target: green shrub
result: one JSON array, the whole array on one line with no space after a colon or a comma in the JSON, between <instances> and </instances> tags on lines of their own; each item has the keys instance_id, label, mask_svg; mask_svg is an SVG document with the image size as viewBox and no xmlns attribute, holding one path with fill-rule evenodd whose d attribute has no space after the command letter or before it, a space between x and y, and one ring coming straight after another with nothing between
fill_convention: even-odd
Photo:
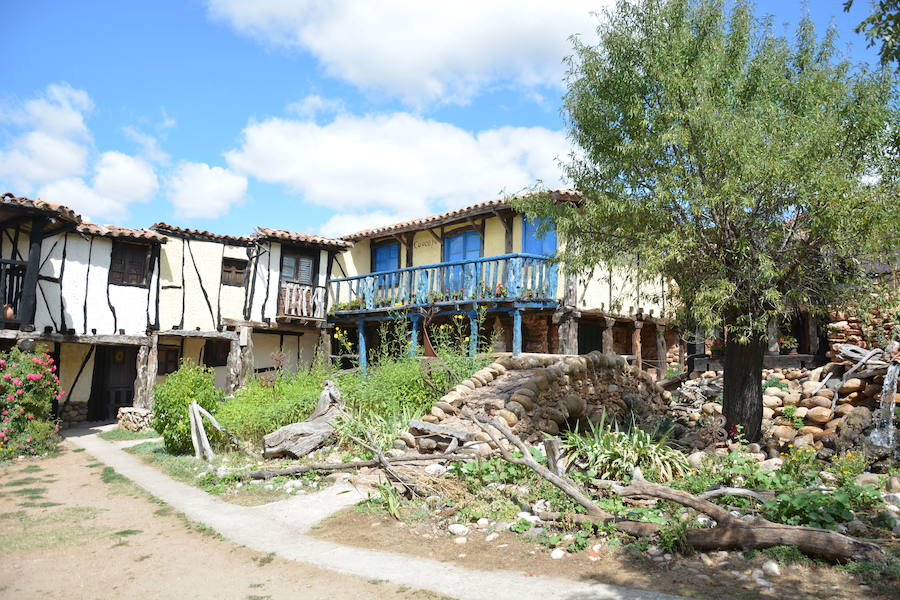
<instances>
[{"instance_id":1,"label":"green shrub","mask_svg":"<svg viewBox=\"0 0 900 600\"><path fill-rule=\"evenodd\" d=\"M165 381L153 387L153 415L151 425L162 437L166 451L172 454L187 454L193 451L188 412L188 407L193 401L213 414L218 409L222 394L215 384L215 377L211 368L196 365L186 360L181 363L178 370L168 375ZM213 439L213 431L207 427L207 434Z\"/></svg>"},{"instance_id":2,"label":"green shrub","mask_svg":"<svg viewBox=\"0 0 900 600\"><path fill-rule=\"evenodd\" d=\"M797 490L779 494L776 499L767 501L763 504L763 512L769 520L790 525L804 525L827 529L835 529L837 525L854 519L853 509L869 508L877 506L882 503L880 495L872 486L861 486L851 485L829 492L814 490Z\"/></svg>"},{"instance_id":3,"label":"green shrub","mask_svg":"<svg viewBox=\"0 0 900 600\"><path fill-rule=\"evenodd\" d=\"M256 378L252 379L232 397L225 400L219 408L216 417L225 428L241 439L260 442L263 436L285 425L304 420L314 409L325 380L329 375L329 370L320 365L316 365L311 370L294 373L279 373L272 382Z\"/></svg>"},{"instance_id":4,"label":"green shrub","mask_svg":"<svg viewBox=\"0 0 900 600\"><path fill-rule=\"evenodd\" d=\"M785 392L789 391L789 386L785 383L776 377L770 377L763 385L763 390L771 387L775 387Z\"/></svg>"},{"instance_id":5,"label":"green shrub","mask_svg":"<svg viewBox=\"0 0 900 600\"><path fill-rule=\"evenodd\" d=\"M0 353L0 436L0 460L16 456L42 454L54 449L59 441L57 424L51 419L52 401L62 399L54 360L47 354L30 353L14 348L7 352Z\"/></svg>"},{"instance_id":6,"label":"green shrub","mask_svg":"<svg viewBox=\"0 0 900 600\"><path fill-rule=\"evenodd\" d=\"M868 458L861 452L854 452L849 450L841 454L832 457L832 464L826 469L837 477L839 486L847 486L853 484L857 476L865 471L868 466L869 462Z\"/></svg>"},{"instance_id":7,"label":"green shrub","mask_svg":"<svg viewBox=\"0 0 900 600\"><path fill-rule=\"evenodd\" d=\"M666 444L666 436L656 439L650 434L634 425L628 429L620 429L616 423L611 429L606 427L605 417L598 425L591 424L590 430L584 434L571 431L564 433L563 444L573 462L583 463L587 471L592 472L602 479L609 479L621 481L630 481L634 467L640 467L645 477L650 480L666 482L681 478L690 471L690 466L682 453Z\"/></svg>"}]
</instances>

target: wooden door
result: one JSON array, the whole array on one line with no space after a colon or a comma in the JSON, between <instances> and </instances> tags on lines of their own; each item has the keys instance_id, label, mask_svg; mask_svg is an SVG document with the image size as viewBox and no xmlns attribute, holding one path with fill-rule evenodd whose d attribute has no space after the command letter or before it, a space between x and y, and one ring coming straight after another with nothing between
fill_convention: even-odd
<instances>
[{"instance_id":1,"label":"wooden door","mask_svg":"<svg viewBox=\"0 0 900 600\"><path fill-rule=\"evenodd\" d=\"M91 420L112 420L116 418L119 408L125 406L132 406L134 395L134 384L137 373L136 363L138 348L131 346L100 346L96 349L94 381L90 414Z\"/></svg>"}]
</instances>

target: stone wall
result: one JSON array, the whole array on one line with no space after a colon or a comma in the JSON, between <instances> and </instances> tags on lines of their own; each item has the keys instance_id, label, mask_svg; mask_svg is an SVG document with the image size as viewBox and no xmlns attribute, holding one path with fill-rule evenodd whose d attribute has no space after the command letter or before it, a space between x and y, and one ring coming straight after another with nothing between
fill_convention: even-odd
<instances>
[{"instance_id":1,"label":"stone wall","mask_svg":"<svg viewBox=\"0 0 900 600\"><path fill-rule=\"evenodd\" d=\"M544 434L557 435L563 430L590 422L598 423L604 412L617 416L632 413L639 419L664 413L670 396L657 385L648 374L628 365L620 356L592 352L583 356L525 354L515 357L507 355L498 356L496 361L466 379L440 399L422 420L425 425L413 428L403 437L406 444L427 452L446 448L451 439L438 433L441 426L459 432L467 432L472 440L488 441L487 436L461 415L463 406L478 414L500 417L524 440L535 443L542 440Z\"/></svg>"},{"instance_id":2,"label":"stone wall","mask_svg":"<svg viewBox=\"0 0 900 600\"><path fill-rule=\"evenodd\" d=\"M827 326L827 335L829 347L826 356L833 361L836 357L838 349L841 344L852 344L867 349L886 346L885 341L900 338L900 323L897 315L882 311L876 307L871 315L863 318L851 311L835 311L830 314L830 321Z\"/></svg>"}]
</instances>

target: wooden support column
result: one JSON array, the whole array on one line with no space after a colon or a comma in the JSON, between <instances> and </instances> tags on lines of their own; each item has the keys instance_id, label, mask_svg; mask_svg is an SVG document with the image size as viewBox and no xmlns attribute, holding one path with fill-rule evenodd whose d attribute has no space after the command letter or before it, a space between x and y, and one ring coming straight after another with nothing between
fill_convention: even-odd
<instances>
[{"instance_id":1,"label":"wooden support column","mask_svg":"<svg viewBox=\"0 0 900 600\"><path fill-rule=\"evenodd\" d=\"M665 375L667 368L667 362L666 358L667 352L667 345L665 339L665 327L657 323L655 327L658 362L657 373L659 381L665 377Z\"/></svg>"},{"instance_id":2,"label":"wooden support column","mask_svg":"<svg viewBox=\"0 0 900 600\"><path fill-rule=\"evenodd\" d=\"M614 318L604 318L605 326L602 335L602 352L605 353L614 354L613 328L616 322Z\"/></svg>"},{"instance_id":3,"label":"wooden support column","mask_svg":"<svg viewBox=\"0 0 900 600\"><path fill-rule=\"evenodd\" d=\"M330 363L332 354L332 331L333 325L329 324L319 329L321 346L319 350L323 355L325 359Z\"/></svg>"},{"instance_id":4,"label":"wooden support column","mask_svg":"<svg viewBox=\"0 0 900 600\"><path fill-rule=\"evenodd\" d=\"M644 322L636 320L633 325L632 340L632 352L635 357L635 366L639 369L643 370L641 338L641 332Z\"/></svg>"},{"instance_id":5,"label":"wooden support column","mask_svg":"<svg viewBox=\"0 0 900 600\"><path fill-rule=\"evenodd\" d=\"M361 320L357 322L358 342L358 347L359 365L361 373L365 376L367 367L367 353L365 335L365 320Z\"/></svg>"},{"instance_id":6,"label":"wooden support column","mask_svg":"<svg viewBox=\"0 0 900 600\"><path fill-rule=\"evenodd\" d=\"M230 342L230 349L227 361L227 371L225 389L225 396L232 394L238 389L241 382L241 348L239 339L235 339Z\"/></svg>"},{"instance_id":7,"label":"wooden support column","mask_svg":"<svg viewBox=\"0 0 900 600\"><path fill-rule=\"evenodd\" d=\"M478 334L478 322L477 313L474 311L469 311L468 313L470 327L469 346L469 356L473 357L477 354Z\"/></svg>"},{"instance_id":8,"label":"wooden support column","mask_svg":"<svg viewBox=\"0 0 900 600\"><path fill-rule=\"evenodd\" d=\"M410 314L411 326L411 335L408 353L410 357L415 356L417 351L419 328L422 317L418 314Z\"/></svg>"},{"instance_id":9,"label":"wooden support column","mask_svg":"<svg viewBox=\"0 0 900 600\"><path fill-rule=\"evenodd\" d=\"M767 327L767 348L766 353L770 355L776 355L780 354L779 335L779 328L776 319L773 318L769 320Z\"/></svg>"},{"instance_id":10,"label":"wooden support column","mask_svg":"<svg viewBox=\"0 0 900 600\"><path fill-rule=\"evenodd\" d=\"M240 374L238 381L236 383L236 389L242 387L253 373L255 373L255 362L252 333L252 327L246 326L242 326L239 330L239 344L241 345Z\"/></svg>"},{"instance_id":11,"label":"wooden support column","mask_svg":"<svg viewBox=\"0 0 900 600\"><path fill-rule=\"evenodd\" d=\"M522 322L521 309L517 308L513 310L513 322L512 343L513 345L512 352L514 356L521 354L522 350Z\"/></svg>"},{"instance_id":12,"label":"wooden support column","mask_svg":"<svg viewBox=\"0 0 900 600\"><path fill-rule=\"evenodd\" d=\"M28 331L33 331L33 326L36 308L37 284L40 267L43 233L47 220L43 218L34 218L31 223L31 230L29 238L29 249L26 269L23 280L21 297L18 314L22 329Z\"/></svg>"},{"instance_id":13,"label":"wooden support column","mask_svg":"<svg viewBox=\"0 0 900 600\"><path fill-rule=\"evenodd\" d=\"M558 326L557 330L558 340L558 348L560 354L573 355L578 353L578 320L575 313L571 311L567 311L558 313L554 315L554 321Z\"/></svg>"},{"instance_id":14,"label":"wooden support column","mask_svg":"<svg viewBox=\"0 0 900 600\"><path fill-rule=\"evenodd\" d=\"M147 377L148 357L149 351L148 346L143 345L139 347L136 362L136 375L133 388L134 388L132 406L138 408L148 408L149 401L148 400L150 383Z\"/></svg>"}]
</instances>

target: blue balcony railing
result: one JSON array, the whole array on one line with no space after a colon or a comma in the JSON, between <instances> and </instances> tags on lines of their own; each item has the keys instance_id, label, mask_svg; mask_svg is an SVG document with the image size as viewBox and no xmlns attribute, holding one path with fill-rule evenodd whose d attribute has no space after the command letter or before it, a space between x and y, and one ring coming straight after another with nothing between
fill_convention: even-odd
<instances>
[{"instance_id":1,"label":"blue balcony railing","mask_svg":"<svg viewBox=\"0 0 900 600\"><path fill-rule=\"evenodd\" d=\"M514 302L518 301L551 303L557 300L557 265L544 256L528 254L509 254L491 257L442 263L373 273L331 280L329 286L330 309L335 313L363 312L435 304L453 304L477 302Z\"/></svg>"}]
</instances>

